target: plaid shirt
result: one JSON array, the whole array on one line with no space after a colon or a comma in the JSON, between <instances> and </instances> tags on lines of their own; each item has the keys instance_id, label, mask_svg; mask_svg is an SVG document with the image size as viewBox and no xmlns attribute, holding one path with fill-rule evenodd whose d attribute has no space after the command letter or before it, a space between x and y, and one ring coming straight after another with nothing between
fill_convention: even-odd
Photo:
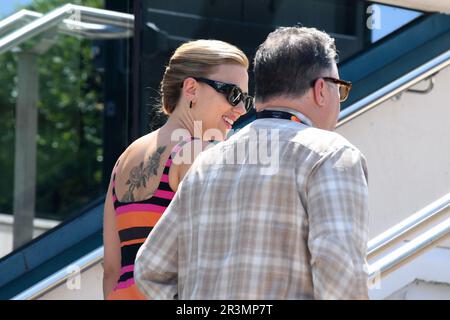
<instances>
[{"instance_id":1,"label":"plaid shirt","mask_svg":"<svg viewBox=\"0 0 450 320\"><path fill-rule=\"evenodd\" d=\"M335 133L308 127L303 124L281 119L258 119L239 131L229 139L201 153L192 166L171 203L139 251L135 266L135 279L140 290L150 299L368 299L366 256L368 236L368 195L366 162L364 156L346 140ZM274 129L267 136L270 143L264 150L254 151L264 144L263 132ZM268 154L271 161L264 163L261 159ZM259 154L255 161L251 151ZM278 131L278 137L269 135Z\"/></svg>"}]
</instances>

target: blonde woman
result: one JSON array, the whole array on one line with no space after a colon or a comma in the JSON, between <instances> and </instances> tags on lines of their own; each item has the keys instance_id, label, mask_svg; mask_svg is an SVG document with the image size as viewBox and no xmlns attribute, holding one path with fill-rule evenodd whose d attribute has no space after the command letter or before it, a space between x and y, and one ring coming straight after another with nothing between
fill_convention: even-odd
<instances>
[{"instance_id":1,"label":"blonde woman","mask_svg":"<svg viewBox=\"0 0 450 320\"><path fill-rule=\"evenodd\" d=\"M223 138L237 119L253 106L253 100L248 94L248 60L244 53L233 45L218 40L198 40L183 44L174 52L165 71L161 84L162 109L169 116L167 122L161 128L138 139L129 146L119 158L113 170L104 206L104 268L103 289L105 299L145 299L134 284L134 260L140 247L172 199L191 162L187 161L176 161L180 156L180 149L188 148L189 142L195 136L205 141L212 139L219 140ZM187 132L188 138L182 142L174 138L181 132Z\"/></svg>"}]
</instances>

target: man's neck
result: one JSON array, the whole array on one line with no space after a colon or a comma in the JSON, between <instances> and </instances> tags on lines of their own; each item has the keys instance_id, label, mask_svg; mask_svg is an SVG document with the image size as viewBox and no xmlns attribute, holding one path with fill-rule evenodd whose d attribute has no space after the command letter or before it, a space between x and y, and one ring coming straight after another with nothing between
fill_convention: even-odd
<instances>
[{"instance_id":1,"label":"man's neck","mask_svg":"<svg viewBox=\"0 0 450 320\"><path fill-rule=\"evenodd\" d=\"M301 98L293 100L293 99L280 98L276 98L263 103L257 103L256 108L257 112L264 110L277 110L281 111L290 112L306 124L312 127L315 125L308 113L304 103Z\"/></svg>"},{"instance_id":2,"label":"man's neck","mask_svg":"<svg viewBox=\"0 0 450 320\"><path fill-rule=\"evenodd\" d=\"M311 127L313 127L313 123L312 122L309 118L299 111L295 109L284 107L268 107L263 109L264 110L271 110L282 111L290 113L295 116L303 123Z\"/></svg>"}]
</instances>

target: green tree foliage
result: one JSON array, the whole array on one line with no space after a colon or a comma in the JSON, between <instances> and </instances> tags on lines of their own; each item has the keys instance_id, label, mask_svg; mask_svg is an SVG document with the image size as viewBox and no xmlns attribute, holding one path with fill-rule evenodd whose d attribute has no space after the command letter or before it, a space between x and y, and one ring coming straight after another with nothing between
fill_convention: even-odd
<instances>
[{"instance_id":1,"label":"green tree foliage","mask_svg":"<svg viewBox=\"0 0 450 320\"><path fill-rule=\"evenodd\" d=\"M96 69L94 63L93 41L59 33L53 46L45 53L39 56L38 63L40 81L39 87L37 153L36 212L38 217L53 218L62 220L93 199L101 195L102 163L102 117L103 109L101 83L101 75ZM8 52L0 56L0 84L0 173L0 212L11 213L13 204L15 123L15 107L17 94L27 94L17 92L17 57L15 53ZM61 0L35 0L26 9L46 13L69 2ZM103 0L70 1L88 7L103 7ZM41 38L37 37L21 46L21 50L30 50Z\"/></svg>"}]
</instances>

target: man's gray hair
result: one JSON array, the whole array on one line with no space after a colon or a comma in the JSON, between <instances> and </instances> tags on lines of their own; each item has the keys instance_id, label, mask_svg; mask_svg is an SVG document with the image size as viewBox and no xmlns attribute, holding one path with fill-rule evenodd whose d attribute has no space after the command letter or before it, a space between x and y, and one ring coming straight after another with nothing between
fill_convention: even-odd
<instances>
[{"instance_id":1,"label":"man's gray hair","mask_svg":"<svg viewBox=\"0 0 450 320\"><path fill-rule=\"evenodd\" d=\"M318 78L326 75L325 72L331 68L334 63L337 63L337 54L334 39L327 34L314 28L296 27L281 27L270 33L265 41L259 47L256 53L254 61L254 67L256 91L256 100L264 102L272 98L281 96L298 97L303 95L311 87L311 83Z\"/></svg>"}]
</instances>

